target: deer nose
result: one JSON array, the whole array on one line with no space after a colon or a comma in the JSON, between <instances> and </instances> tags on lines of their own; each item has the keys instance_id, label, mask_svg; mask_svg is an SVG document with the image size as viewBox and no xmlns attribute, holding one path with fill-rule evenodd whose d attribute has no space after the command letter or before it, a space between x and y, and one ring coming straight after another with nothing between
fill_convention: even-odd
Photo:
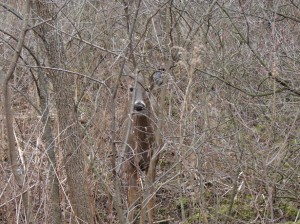
<instances>
[{"instance_id":1,"label":"deer nose","mask_svg":"<svg viewBox=\"0 0 300 224\"><path fill-rule=\"evenodd\" d=\"M138 111L142 111L145 107L146 106L144 102L142 101L136 101L134 104L134 110Z\"/></svg>"}]
</instances>

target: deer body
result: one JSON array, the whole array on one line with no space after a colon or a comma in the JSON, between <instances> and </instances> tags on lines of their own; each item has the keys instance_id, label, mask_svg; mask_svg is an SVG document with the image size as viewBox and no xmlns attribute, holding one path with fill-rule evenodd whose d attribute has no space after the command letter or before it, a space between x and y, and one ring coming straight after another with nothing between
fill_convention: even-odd
<instances>
[{"instance_id":1,"label":"deer body","mask_svg":"<svg viewBox=\"0 0 300 224\"><path fill-rule=\"evenodd\" d=\"M138 201L141 191L138 190L138 176L143 171L146 175L145 180L148 184L144 185L149 188L145 190L149 193L147 193L147 198L141 197L142 201L147 199L147 203L148 223L153 223L153 208L155 204L153 182L154 184L156 173L156 167L158 159L158 155L154 155L155 150L160 149L155 138L157 124L156 123L152 112L151 97L151 93L147 93L147 92L142 84L144 83L141 75L138 75L134 98L133 108L133 112L131 116L132 122L132 127L128 142L126 151L128 160L127 161L128 194L128 202L130 209L129 215L128 217L131 224L135 218L136 205ZM156 76L152 75L151 78L151 86L150 91L158 85L163 83L154 78L159 78L162 80L161 73ZM144 223L145 219L145 208L143 208L144 203L140 204L141 210L140 223Z\"/></svg>"}]
</instances>

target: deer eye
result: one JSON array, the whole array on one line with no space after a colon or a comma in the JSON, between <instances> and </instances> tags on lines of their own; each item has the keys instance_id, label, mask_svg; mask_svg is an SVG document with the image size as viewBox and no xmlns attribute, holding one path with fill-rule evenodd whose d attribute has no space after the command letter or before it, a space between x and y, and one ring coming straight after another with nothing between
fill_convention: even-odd
<instances>
[{"instance_id":1,"label":"deer eye","mask_svg":"<svg viewBox=\"0 0 300 224\"><path fill-rule=\"evenodd\" d=\"M130 92L133 92L134 88L132 87L129 88Z\"/></svg>"}]
</instances>

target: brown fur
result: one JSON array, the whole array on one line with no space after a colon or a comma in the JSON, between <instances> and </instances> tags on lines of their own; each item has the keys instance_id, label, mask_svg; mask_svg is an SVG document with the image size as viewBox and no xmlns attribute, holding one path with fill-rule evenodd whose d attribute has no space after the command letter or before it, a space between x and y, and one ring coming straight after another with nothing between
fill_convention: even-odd
<instances>
[{"instance_id":1,"label":"brown fur","mask_svg":"<svg viewBox=\"0 0 300 224\"><path fill-rule=\"evenodd\" d=\"M132 127L127 146L126 152L128 160L127 161L128 194L128 203L130 208L129 217L130 224L134 220L136 211L135 206L138 201L139 195L143 194L138 188L138 177L142 170L146 173L145 186L148 184L149 189L145 189L147 196L151 195L151 199L147 202L148 223L153 223L153 208L155 204L153 182L154 184L156 173L156 167L158 159L158 155L153 158L153 153L156 147L155 138L156 125L151 111L150 100L146 91L142 85L138 82L136 91L142 91L135 95L142 96L145 107L142 111L138 111L134 110L132 116ZM141 209L140 223L145 223L145 209ZM143 197L141 197L141 201L148 200ZM154 87L153 83L151 87Z\"/></svg>"}]
</instances>

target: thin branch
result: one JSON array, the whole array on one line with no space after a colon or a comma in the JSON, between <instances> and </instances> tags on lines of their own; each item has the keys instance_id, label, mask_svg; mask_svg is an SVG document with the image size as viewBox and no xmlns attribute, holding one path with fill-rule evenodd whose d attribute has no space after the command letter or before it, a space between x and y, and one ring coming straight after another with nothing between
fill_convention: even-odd
<instances>
[{"instance_id":1,"label":"thin branch","mask_svg":"<svg viewBox=\"0 0 300 224\"><path fill-rule=\"evenodd\" d=\"M286 15L282 13L272 10L268 9L267 11L269 11L278 15L286 19L292 20L298 23L300 23L300 19L293 17L292 17L288 15Z\"/></svg>"},{"instance_id":2,"label":"thin branch","mask_svg":"<svg viewBox=\"0 0 300 224\"><path fill-rule=\"evenodd\" d=\"M85 44L93 47L99 50L112 54L112 55L127 59L125 56L113 51L111 51L109 50L92 43L88 41L81 38L82 37L77 37L64 31L59 29L56 27L55 27L49 23L47 23L47 25L54 29L62 34L66 35L75 39ZM43 22L38 25L44 24L44 22ZM36 28L36 26L33 27ZM122 52L121 50L120 52Z\"/></svg>"},{"instance_id":3,"label":"thin branch","mask_svg":"<svg viewBox=\"0 0 300 224\"><path fill-rule=\"evenodd\" d=\"M248 47L251 51L255 57L264 68L268 71L268 75L269 77L274 79L277 83L284 87L291 92L299 96L300 96L300 91L293 88L288 85L284 80L279 77L275 76L270 70L267 64L259 55L253 48L241 32L233 21L227 10L218 3L217 4L220 8L223 11L230 21L233 27L237 33L243 41Z\"/></svg>"},{"instance_id":4,"label":"thin branch","mask_svg":"<svg viewBox=\"0 0 300 224\"><path fill-rule=\"evenodd\" d=\"M26 49L36 62L38 62L38 60L34 53L32 51L27 45L23 43L23 48ZM1 32L8 36L16 41L18 41L18 38L17 38L0 27L0 32ZM12 47L11 44L10 47Z\"/></svg>"},{"instance_id":5,"label":"thin branch","mask_svg":"<svg viewBox=\"0 0 300 224\"><path fill-rule=\"evenodd\" d=\"M248 90L243 89L220 77L207 72L200 69L195 69L195 71L198 71L205 74L217 79L222 82L231 87L249 96L254 97L262 97L272 95L274 94L274 91L273 90L269 92L261 93L253 93L246 91ZM278 89L275 93L278 93L282 92L286 90L288 90L285 86L284 88Z\"/></svg>"},{"instance_id":6,"label":"thin branch","mask_svg":"<svg viewBox=\"0 0 300 224\"><path fill-rule=\"evenodd\" d=\"M24 18L16 49L14 54L3 84L4 104L4 110L6 121L7 134L8 142L9 154L9 158L12 170L17 184L20 189L22 189L25 181L24 171L22 166L18 162L18 158L19 156L18 151L16 148L16 140L14 135L13 120L12 101L10 92L9 87L9 82L12 77L22 50L29 19L30 11L30 0L25 2L25 18ZM26 217L28 222L30 222L30 215L29 202L28 191L24 191L22 195L23 206L24 206Z\"/></svg>"},{"instance_id":7,"label":"thin branch","mask_svg":"<svg viewBox=\"0 0 300 224\"><path fill-rule=\"evenodd\" d=\"M0 6L1 6L8 11L15 15L15 16L21 20L23 20L23 16L13 8L8 5L4 3L1 3L0 1Z\"/></svg>"},{"instance_id":8,"label":"thin branch","mask_svg":"<svg viewBox=\"0 0 300 224\"><path fill-rule=\"evenodd\" d=\"M78 72L75 72L73 71L60 68L56 68L44 66L33 66L29 65L26 67L35 68L39 68L49 70L58 71L66 73L73 74L79 76L81 76L95 82L103 85L108 88L109 88L105 82L106 81L101 81L97 79L91 77Z\"/></svg>"},{"instance_id":9,"label":"thin branch","mask_svg":"<svg viewBox=\"0 0 300 224\"><path fill-rule=\"evenodd\" d=\"M16 91L21 95L22 95L27 102L34 108L39 115L41 115L41 111L39 109L28 96L19 90L15 87L11 87Z\"/></svg>"}]
</instances>

